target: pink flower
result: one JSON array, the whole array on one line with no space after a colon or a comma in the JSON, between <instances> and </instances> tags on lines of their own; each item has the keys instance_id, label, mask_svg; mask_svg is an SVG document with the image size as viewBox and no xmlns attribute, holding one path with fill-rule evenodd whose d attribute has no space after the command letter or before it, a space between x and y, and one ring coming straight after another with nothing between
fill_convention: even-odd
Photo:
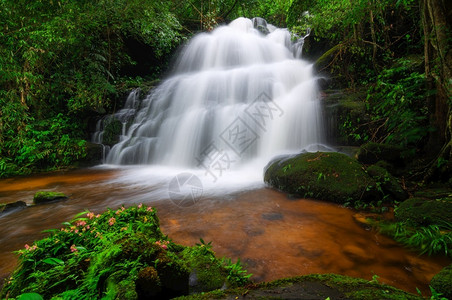
<instances>
[{"instance_id":1,"label":"pink flower","mask_svg":"<svg viewBox=\"0 0 452 300\"><path fill-rule=\"evenodd\" d=\"M161 245L162 248L166 250L168 249L167 245Z\"/></svg>"},{"instance_id":2,"label":"pink flower","mask_svg":"<svg viewBox=\"0 0 452 300\"><path fill-rule=\"evenodd\" d=\"M112 218L109 219L109 225L111 226L115 224L116 220L113 216Z\"/></svg>"},{"instance_id":3,"label":"pink flower","mask_svg":"<svg viewBox=\"0 0 452 300\"><path fill-rule=\"evenodd\" d=\"M114 213L117 215L119 215L121 212L121 210L118 210Z\"/></svg>"},{"instance_id":4,"label":"pink flower","mask_svg":"<svg viewBox=\"0 0 452 300\"><path fill-rule=\"evenodd\" d=\"M31 247L27 244L24 245L26 246L24 246L26 250L29 250L30 248Z\"/></svg>"},{"instance_id":5,"label":"pink flower","mask_svg":"<svg viewBox=\"0 0 452 300\"><path fill-rule=\"evenodd\" d=\"M138 206L138 209L141 209L143 205L141 202Z\"/></svg>"},{"instance_id":6,"label":"pink flower","mask_svg":"<svg viewBox=\"0 0 452 300\"><path fill-rule=\"evenodd\" d=\"M152 212L153 210L153 208L152 207L148 207L147 210L147 211Z\"/></svg>"},{"instance_id":7,"label":"pink flower","mask_svg":"<svg viewBox=\"0 0 452 300\"><path fill-rule=\"evenodd\" d=\"M78 251L78 250L75 245L74 243L70 248L71 252L73 253Z\"/></svg>"},{"instance_id":8,"label":"pink flower","mask_svg":"<svg viewBox=\"0 0 452 300\"><path fill-rule=\"evenodd\" d=\"M86 228L88 231L90 229L90 225L87 225Z\"/></svg>"},{"instance_id":9,"label":"pink flower","mask_svg":"<svg viewBox=\"0 0 452 300\"><path fill-rule=\"evenodd\" d=\"M125 207L123 205L121 208L121 211L124 211L125 209Z\"/></svg>"},{"instance_id":10,"label":"pink flower","mask_svg":"<svg viewBox=\"0 0 452 300\"><path fill-rule=\"evenodd\" d=\"M102 215L98 214L97 213L96 218L100 218L100 216Z\"/></svg>"},{"instance_id":11,"label":"pink flower","mask_svg":"<svg viewBox=\"0 0 452 300\"><path fill-rule=\"evenodd\" d=\"M26 245L24 246L26 250L31 251L33 251L37 249L37 246L36 245L30 246L28 244L24 244Z\"/></svg>"},{"instance_id":12,"label":"pink flower","mask_svg":"<svg viewBox=\"0 0 452 300\"><path fill-rule=\"evenodd\" d=\"M75 229L74 232L77 233L80 231L77 229Z\"/></svg>"},{"instance_id":13,"label":"pink flower","mask_svg":"<svg viewBox=\"0 0 452 300\"><path fill-rule=\"evenodd\" d=\"M76 222L76 226L85 226L87 224L86 221L82 220L80 220Z\"/></svg>"},{"instance_id":14,"label":"pink flower","mask_svg":"<svg viewBox=\"0 0 452 300\"><path fill-rule=\"evenodd\" d=\"M93 215L95 214L91 212L87 214L87 216L89 219L93 219L95 215Z\"/></svg>"}]
</instances>

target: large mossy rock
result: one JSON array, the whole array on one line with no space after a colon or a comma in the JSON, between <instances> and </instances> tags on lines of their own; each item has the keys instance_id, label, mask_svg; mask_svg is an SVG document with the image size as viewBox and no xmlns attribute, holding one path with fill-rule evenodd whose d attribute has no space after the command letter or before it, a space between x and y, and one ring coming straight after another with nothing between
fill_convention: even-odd
<instances>
[{"instance_id":1,"label":"large mossy rock","mask_svg":"<svg viewBox=\"0 0 452 300\"><path fill-rule=\"evenodd\" d=\"M312 274L308 275L281 279L270 282L265 282L248 286L244 288L231 289L207 293L199 294L177 298L178 300L228 299L308 299L314 300L337 299L355 299L363 300L388 299L421 300L424 298L406 292L388 285L379 283L376 281L369 281L362 279L333 274Z\"/></svg>"},{"instance_id":2,"label":"large mossy rock","mask_svg":"<svg viewBox=\"0 0 452 300\"><path fill-rule=\"evenodd\" d=\"M304 153L291 157L278 158L272 161L267 167L265 171L264 181L273 187L288 193L297 195L303 197L312 198L329 201L342 204L348 202L373 200L379 195L376 191L376 182L364 170L360 163L344 154L331 152L318 152L314 153Z\"/></svg>"},{"instance_id":3,"label":"large mossy rock","mask_svg":"<svg viewBox=\"0 0 452 300\"><path fill-rule=\"evenodd\" d=\"M36 204L41 204L60 200L64 200L68 198L68 196L63 193L59 192L47 191L39 191L37 192L36 192L33 199L33 203Z\"/></svg>"},{"instance_id":4,"label":"large mossy rock","mask_svg":"<svg viewBox=\"0 0 452 300\"><path fill-rule=\"evenodd\" d=\"M436 292L441 293L442 296L448 298L448 299L452 299L452 265L449 265L441 270L440 272L433 277L430 283L430 285Z\"/></svg>"},{"instance_id":5,"label":"large mossy rock","mask_svg":"<svg viewBox=\"0 0 452 300\"><path fill-rule=\"evenodd\" d=\"M395 211L395 216L397 221L409 222L415 225L427 226L433 224L437 224L441 225L445 222L452 223L452 198L431 199L416 197L404 201L399 205Z\"/></svg>"}]
</instances>

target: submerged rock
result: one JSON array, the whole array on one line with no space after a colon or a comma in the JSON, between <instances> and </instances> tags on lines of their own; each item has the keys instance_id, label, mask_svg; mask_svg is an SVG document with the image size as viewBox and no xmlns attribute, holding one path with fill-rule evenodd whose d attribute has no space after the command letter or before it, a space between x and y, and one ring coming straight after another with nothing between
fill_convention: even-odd
<instances>
[{"instance_id":1,"label":"submerged rock","mask_svg":"<svg viewBox=\"0 0 452 300\"><path fill-rule=\"evenodd\" d=\"M0 206L0 213L5 213L11 211L15 209L23 208L27 206L25 202L23 201L15 201L17 202L5 203L1 203Z\"/></svg>"},{"instance_id":2,"label":"submerged rock","mask_svg":"<svg viewBox=\"0 0 452 300\"><path fill-rule=\"evenodd\" d=\"M36 204L41 204L51 202L53 201L64 200L68 198L68 196L63 193L59 192L45 191L40 191L36 192L33 199L33 203Z\"/></svg>"},{"instance_id":3,"label":"submerged rock","mask_svg":"<svg viewBox=\"0 0 452 300\"><path fill-rule=\"evenodd\" d=\"M312 198L329 201L342 204L347 202L364 201L374 200L378 196L375 180L366 173L360 163L344 154L331 152L317 152L315 153L303 153L295 156L278 158L274 160L266 167L264 181L273 187L288 193L294 194L303 197Z\"/></svg>"}]
</instances>

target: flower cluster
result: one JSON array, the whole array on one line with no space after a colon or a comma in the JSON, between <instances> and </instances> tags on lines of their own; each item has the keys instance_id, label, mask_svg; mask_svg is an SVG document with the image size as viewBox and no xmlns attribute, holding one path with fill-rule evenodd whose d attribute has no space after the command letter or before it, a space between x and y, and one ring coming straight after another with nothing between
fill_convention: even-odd
<instances>
[{"instance_id":1,"label":"flower cluster","mask_svg":"<svg viewBox=\"0 0 452 300\"><path fill-rule=\"evenodd\" d=\"M31 251L33 251L37 249L37 245L29 246L28 244L24 244L26 245L24 246L26 250Z\"/></svg>"},{"instance_id":2,"label":"flower cluster","mask_svg":"<svg viewBox=\"0 0 452 300\"><path fill-rule=\"evenodd\" d=\"M156 241L155 244L162 248L162 249L167 250L168 248L169 241Z\"/></svg>"}]
</instances>

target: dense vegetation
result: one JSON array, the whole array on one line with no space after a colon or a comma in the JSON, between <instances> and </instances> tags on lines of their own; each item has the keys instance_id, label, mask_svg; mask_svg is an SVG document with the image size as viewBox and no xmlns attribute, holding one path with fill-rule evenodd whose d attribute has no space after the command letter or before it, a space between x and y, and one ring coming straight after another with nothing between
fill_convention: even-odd
<instances>
[{"instance_id":1,"label":"dense vegetation","mask_svg":"<svg viewBox=\"0 0 452 300\"><path fill-rule=\"evenodd\" d=\"M155 209L141 204L133 207L107 211L97 215L89 211L83 212L70 222L66 222L61 230L52 230L50 236L20 250L20 265L8 280L1 292L1 297L14 298L26 294L25 299L67 299L148 299L152 297L166 299L199 291L208 291L226 286L231 287L241 286L248 282L249 275L241 269L240 260L232 264L230 260L216 258L210 244L201 243L193 247L185 247L174 243L160 231L158 218ZM196 277L189 285L189 276Z\"/></svg>"}]
</instances>

